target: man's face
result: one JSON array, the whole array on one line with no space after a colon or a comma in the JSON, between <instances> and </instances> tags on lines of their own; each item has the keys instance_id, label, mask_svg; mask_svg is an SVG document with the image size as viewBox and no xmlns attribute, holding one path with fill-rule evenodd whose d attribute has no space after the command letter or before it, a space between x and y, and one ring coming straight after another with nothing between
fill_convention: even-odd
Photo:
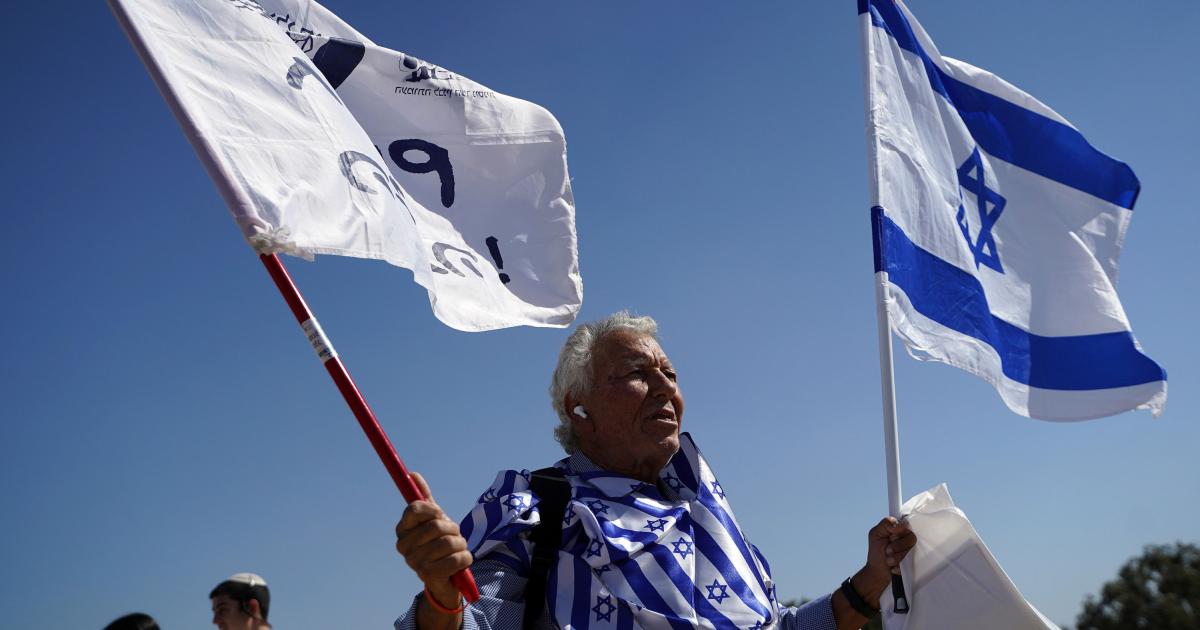
<instances>
[{"instance_id":1,"label":"man's face","mask_svg":"<svg viewBox=\"0 0 1200 630\"><path fill-rule=\"evenodd\" d=\"M243 611L237 602L226 595L218 595L211 600L213 616L211 622L221 630L249 630L253 628L254 619Z\"/></svg>"},{"instance_id":2,"label":"man's face","mask_svg":"<svg viewBox=\"0 0 1200 630\"><path fill-rule=\"evenodd\" d=\"M596 346L593 361L593 385L589 394L580 401L587 411L587 418L577 426L582 448L598 465L651 482L678 449L684 402L676 380L676 372L658 343L651 337L627 331L619 331L605 336Z\"/></svg>"}]
</instances>

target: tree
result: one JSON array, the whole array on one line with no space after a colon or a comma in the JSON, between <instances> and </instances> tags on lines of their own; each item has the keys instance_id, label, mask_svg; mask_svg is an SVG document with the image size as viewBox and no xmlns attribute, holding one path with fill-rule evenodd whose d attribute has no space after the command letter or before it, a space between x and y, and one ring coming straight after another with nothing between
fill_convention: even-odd
<instances>
[{"instance_id":1,"label":"tree","mask_svg":"<svg viewBox=\"0 0 1200 630\"><path fill-rule=\"evenodd\" d=\"M1159 630L1200 630L1200 547L1191 544L1177 543L1173 545L1147 545L1141 556L1130 559L1119 571L1118 578L1103 585L1099 599L1088 596L1076 621L1078 630L1119 630L1144 628Z\"/></svg>"}]
</instances>

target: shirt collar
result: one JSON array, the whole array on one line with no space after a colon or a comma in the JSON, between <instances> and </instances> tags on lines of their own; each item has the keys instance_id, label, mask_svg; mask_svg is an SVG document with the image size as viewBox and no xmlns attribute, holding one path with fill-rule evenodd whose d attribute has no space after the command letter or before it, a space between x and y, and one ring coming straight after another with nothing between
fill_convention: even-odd
<instances>
[{"instance_id":1,"label":"shirt collar","mask_svg":"<svg viewBox=\"0 0 1200 630\"><path fill-rule=\"evenodd\" d=\"M590 460L581 450L577 450L564 460L565 470L572 473L579 474L586 473L603 472L603 469Z\"/></svg>"}]
</instances>

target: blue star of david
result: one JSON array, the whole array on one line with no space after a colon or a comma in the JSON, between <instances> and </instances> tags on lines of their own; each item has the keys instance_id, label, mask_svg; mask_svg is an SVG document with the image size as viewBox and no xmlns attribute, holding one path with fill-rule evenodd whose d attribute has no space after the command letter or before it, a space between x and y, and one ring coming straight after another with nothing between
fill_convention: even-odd
<instances>
[{"instance_id":1,"label":"blue star of david","mask_svg":"<svg viewBox=\"0 0 1200 630\"><path fill-rule=\"evenodd\" d=\"M612 569L611 564L607 564L595 570L596 575L598 576Z\"/></svg>"},{"instance_id":2,"label":"blue star of david","mask_svg":"<svg viewBox=\"0 0 1200 630\"><path fill-rule=\"evenodd\" d=\"M640 491L645 484L646 483L640 482L630 484L631 491L636 492Z\"/></svg>"},{"instance_id":3,"label":"blue star of david","mask_svg":"<svg viewBox=\"0 0 1200 630\"><path fill-rule=\"evenodd\" d=\"M597 604L591 610L596 613L596 620L611 621L611 613L618 608L611 603L611 594L604 596L597 596Z\"/></svg>"},{"instance_id":4,"label":"blue star of david","mask_svg":"<svg viewBox=\"0 0 1200 630\"><path fill-rule=\"evenodd\" d=\"M526 501L525 497L518 495L510 495L501 503L509 510L518 510L526 506Z\"/></svg>"},{"instance_id":5,"label":"blue star of david","mask_svg":"<svg viewBox=\"0 0 1200 630\"><path fill-rule=\"evenodd\" d=\"M680 492L684 485L677 477L672 474L668 473L663 479L669 488L676 492Z\"/></svg>"},{"instance_id":6,"label":"blue star of david","mask_svg":"<svg viewBox=\"0 0 1200 630\"><path fill-rule=\"evenodd\" d=\"M564 526L569 526L573 520L574 516L573 512L567 511L563 518L563 522Z\"/></svg>"},{"instance_id":7,"label":"blue star of david","mask_svg":"<svg viewBox=\"0 0 1200 630\"><path fill-rule=\"evenodd\" d=\"M680 538L672 542L673 552L680 555L681 559L685 559L689 554L693 553L693 543L685 537L680 537Z\"/></svg>"},{"instance_id":8,"label":"blue star of david","mask_svg":"<svg viewBox=\"0 0 1200 630\"><path fill-rule=\"evenodd\" d=\"M705 586L708 592L706 599L715 600L718 605L722 604L723 599L730 597L727 593L728 586L720 583L718 580L714 579L714 582L710 585ZM719 594L717 591L719 588Z\"/></svg>"},{"instance_id":9,"label":"blue star of david","mask_svg":"<svg viewBox=\"0 0 1200 630\"><path fill-rule=\"evenodd\" d=\"M497 498L497 496L494 489L489 488L479 499L478 502L479 504L495 501Z\"/></svg>"},{"instance_id":10,"label":"blue star of david","mask_svg":"<svg viewBox=\"0 0 1200 630\"><path fill-rule=\"evenodd\" d=\"M598 516L607 512L609 508L604 502L596 499L587 502L588 507L592 510L595 515Z\"/></svg>"},{"instance_id":11,"label":"blue star of david","mask_svg":"<svg viewBox=\"0 0 1200 630\"><path fill-rule=\"evenodd\" d=\"M998 254L992 232L993 227L1005 208L1006 199L993 190L987 187L984 166L977 146L972 154L957 170L960 194L963 188L976 197L979 225L978 237L972 242L965 206L961 202L956 215L956 221L974 257L977 267L986 266L1000 273L1004 273Z\"/></svg>"},{"instance_id":12,"label":"blue star of david","mask_svg":"<svg viewBox=\"0 0 1200 630\"><path fill-rule=\"evenodd\" d=\"M763 626L762 620L757 620L755 624L753 626L749 627L749 630L760 630Z\"/></svg>"},{"instance_id":13,"label":"blue star of david","mask_svg":"<svg viewBox=\"0 0 1200 630\"><path fill-rule=\"evenodd\" d=\"M719 482L714 480L715 481L710 482L712 489L713 494L721 498L725 498L725 494Z\"/></svg>"},{"instance_id":14,"label":"blue star of david","mask_svg":"<svg viewBox=\"0 0 1200 630\"><path fill-rule=\"evenodd\" d=\"M643 528L649 528L651 532L658 531L665 531L665 526L668 521L662 518L655 519L648 519Z\"/></svg>"},{"instance_id":15,"label":"blue star of david","mask_svg":"<svg viewBox=\"0 0 1200 630\"><path fill-rule=\"evenodd\" d=\"M586 552L586 557L598 557L601 555L601 551L603 547L603 543L598 540L593 540L589 545Z\"/></svg>"}]
</instances>

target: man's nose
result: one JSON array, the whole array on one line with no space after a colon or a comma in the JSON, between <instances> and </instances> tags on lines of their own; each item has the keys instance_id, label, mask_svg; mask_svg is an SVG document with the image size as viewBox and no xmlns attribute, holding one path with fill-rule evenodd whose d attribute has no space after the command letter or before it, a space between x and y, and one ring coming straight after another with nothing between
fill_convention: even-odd
<instances>
[{"instance_id":1,"label":"man's nose","mask_svg":"<svg viewBox=\"0 0 1200 630\"><path fill-rule=\"evenodd\" d=\"M662 370L654 370L651 380L651 390L654 395L666 398L670 398L674 396L678 389L677 383L668 376Z\"/></svg>"}]
</instances>

